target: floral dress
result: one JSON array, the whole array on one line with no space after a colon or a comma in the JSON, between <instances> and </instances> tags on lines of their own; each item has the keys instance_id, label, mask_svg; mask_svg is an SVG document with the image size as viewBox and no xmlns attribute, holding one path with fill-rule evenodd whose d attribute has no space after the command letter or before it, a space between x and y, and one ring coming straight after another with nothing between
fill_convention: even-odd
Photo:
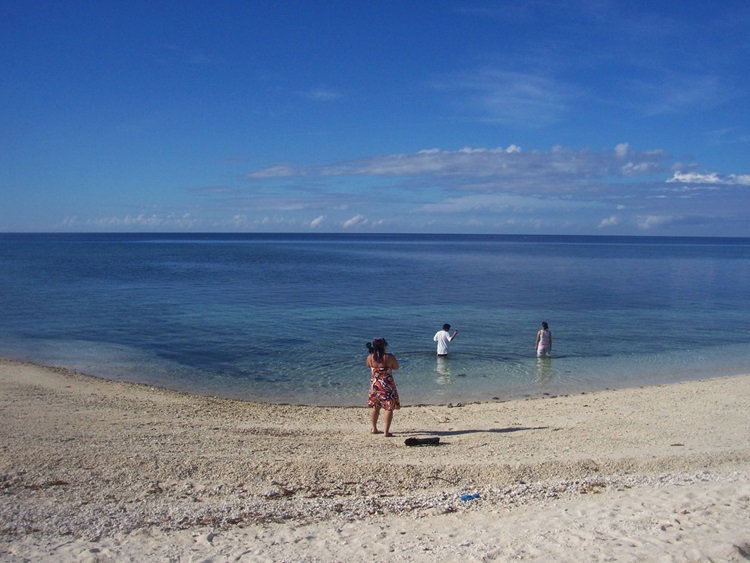
<instances>
[{"instance_id":1,"label":"floral dress","mask_svg":"<svg viewBox=\"0 0 750 563\"><path fill-rule=\"evenodd\" d=\"M388 364L388 357L386 355L384 364L377 366L371 366L371 377L370 388L367 407L380 407L388 411L392 411L400 408L400 402L395 382L392 373L392 369Z\"/></svg>"}]
</instances>

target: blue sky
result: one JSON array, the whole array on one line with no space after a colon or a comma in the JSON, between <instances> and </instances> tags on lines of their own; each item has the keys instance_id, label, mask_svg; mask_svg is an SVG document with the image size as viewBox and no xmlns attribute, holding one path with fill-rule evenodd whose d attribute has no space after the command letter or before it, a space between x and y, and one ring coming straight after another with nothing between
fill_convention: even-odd
<instances>
[{"instance_id":1,"label":"blue sky","mask_svg":"<svg viewBox=\"0 0 750 563\"><path fill-rule=\"evenodd\" d=\"M145 2L0 0L0 232L48 231L465 233L750 236L750 2L505 1L217 1Z\"/></svg>"}]
</instances>

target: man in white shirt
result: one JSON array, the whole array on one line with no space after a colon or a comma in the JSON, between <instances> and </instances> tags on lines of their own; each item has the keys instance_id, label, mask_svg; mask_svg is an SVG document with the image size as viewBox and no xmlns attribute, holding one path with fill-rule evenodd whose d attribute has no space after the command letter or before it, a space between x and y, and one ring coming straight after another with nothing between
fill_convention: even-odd
<instances>
[{"instance_id":1,"label":"man in white shirt","mask_svg":"<svg viewBox=\"0 0 750 563\"><path fill-rule=\"evenodd\" d=\"M448 356L448 345L456 336L458 331L456 329L452 335L449 333L451 326L448 324L444 324L441 330L436 333L433 339L437 344L437 356Z\"/></svg>"}]
</instances>

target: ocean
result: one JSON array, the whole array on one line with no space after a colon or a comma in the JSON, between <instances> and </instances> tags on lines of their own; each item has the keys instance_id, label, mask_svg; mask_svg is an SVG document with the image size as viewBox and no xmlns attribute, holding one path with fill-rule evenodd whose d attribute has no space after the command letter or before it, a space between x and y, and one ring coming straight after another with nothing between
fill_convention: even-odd
<instances>
[{"instance_id":1,"label":"ocean","mask_svg":"<svg viewBox=\"0 0 750 563\"><path fill-rule=\"evenodd\" d=\"M745 325L750 315L750 239L627 237L460 235L233 234L0 234L0 357L63 367L115 380L143 383L197 394L281 403L342 406L365 405L369 381L366 341L385 336L402 367L394 374L403 405L502 400L656 384L750 372L750 333ZM433 336L445 322L460 330L447 359L436 357ZM553 335L553 357L536 359L533 342L542 321L548 322Z\"/></svg>"}]
</instances>

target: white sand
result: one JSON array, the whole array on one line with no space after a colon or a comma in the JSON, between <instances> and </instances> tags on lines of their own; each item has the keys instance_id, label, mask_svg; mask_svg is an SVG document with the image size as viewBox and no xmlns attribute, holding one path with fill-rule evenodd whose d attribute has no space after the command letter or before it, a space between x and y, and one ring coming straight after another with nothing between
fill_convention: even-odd
<instances>
[{"instance_id":1,"label":"white sand","mask_svg":"<svg viewBox=\"0 0 750 563\"><path fill-rule=\"evenodd\" d=\"M750 375L654 387L509 402L403 408L394 415L393 438L370 435L367 409L294 407L197 397L144 386L111 382L59 370L0 360L0 561L115 561L473 561L494 560L589 561L748 561L750 550ZM440 436L440 446L405 447L405 437ZM460 500L466 493L479 493L479 499Z\"/></svg>"}]
</instances>

